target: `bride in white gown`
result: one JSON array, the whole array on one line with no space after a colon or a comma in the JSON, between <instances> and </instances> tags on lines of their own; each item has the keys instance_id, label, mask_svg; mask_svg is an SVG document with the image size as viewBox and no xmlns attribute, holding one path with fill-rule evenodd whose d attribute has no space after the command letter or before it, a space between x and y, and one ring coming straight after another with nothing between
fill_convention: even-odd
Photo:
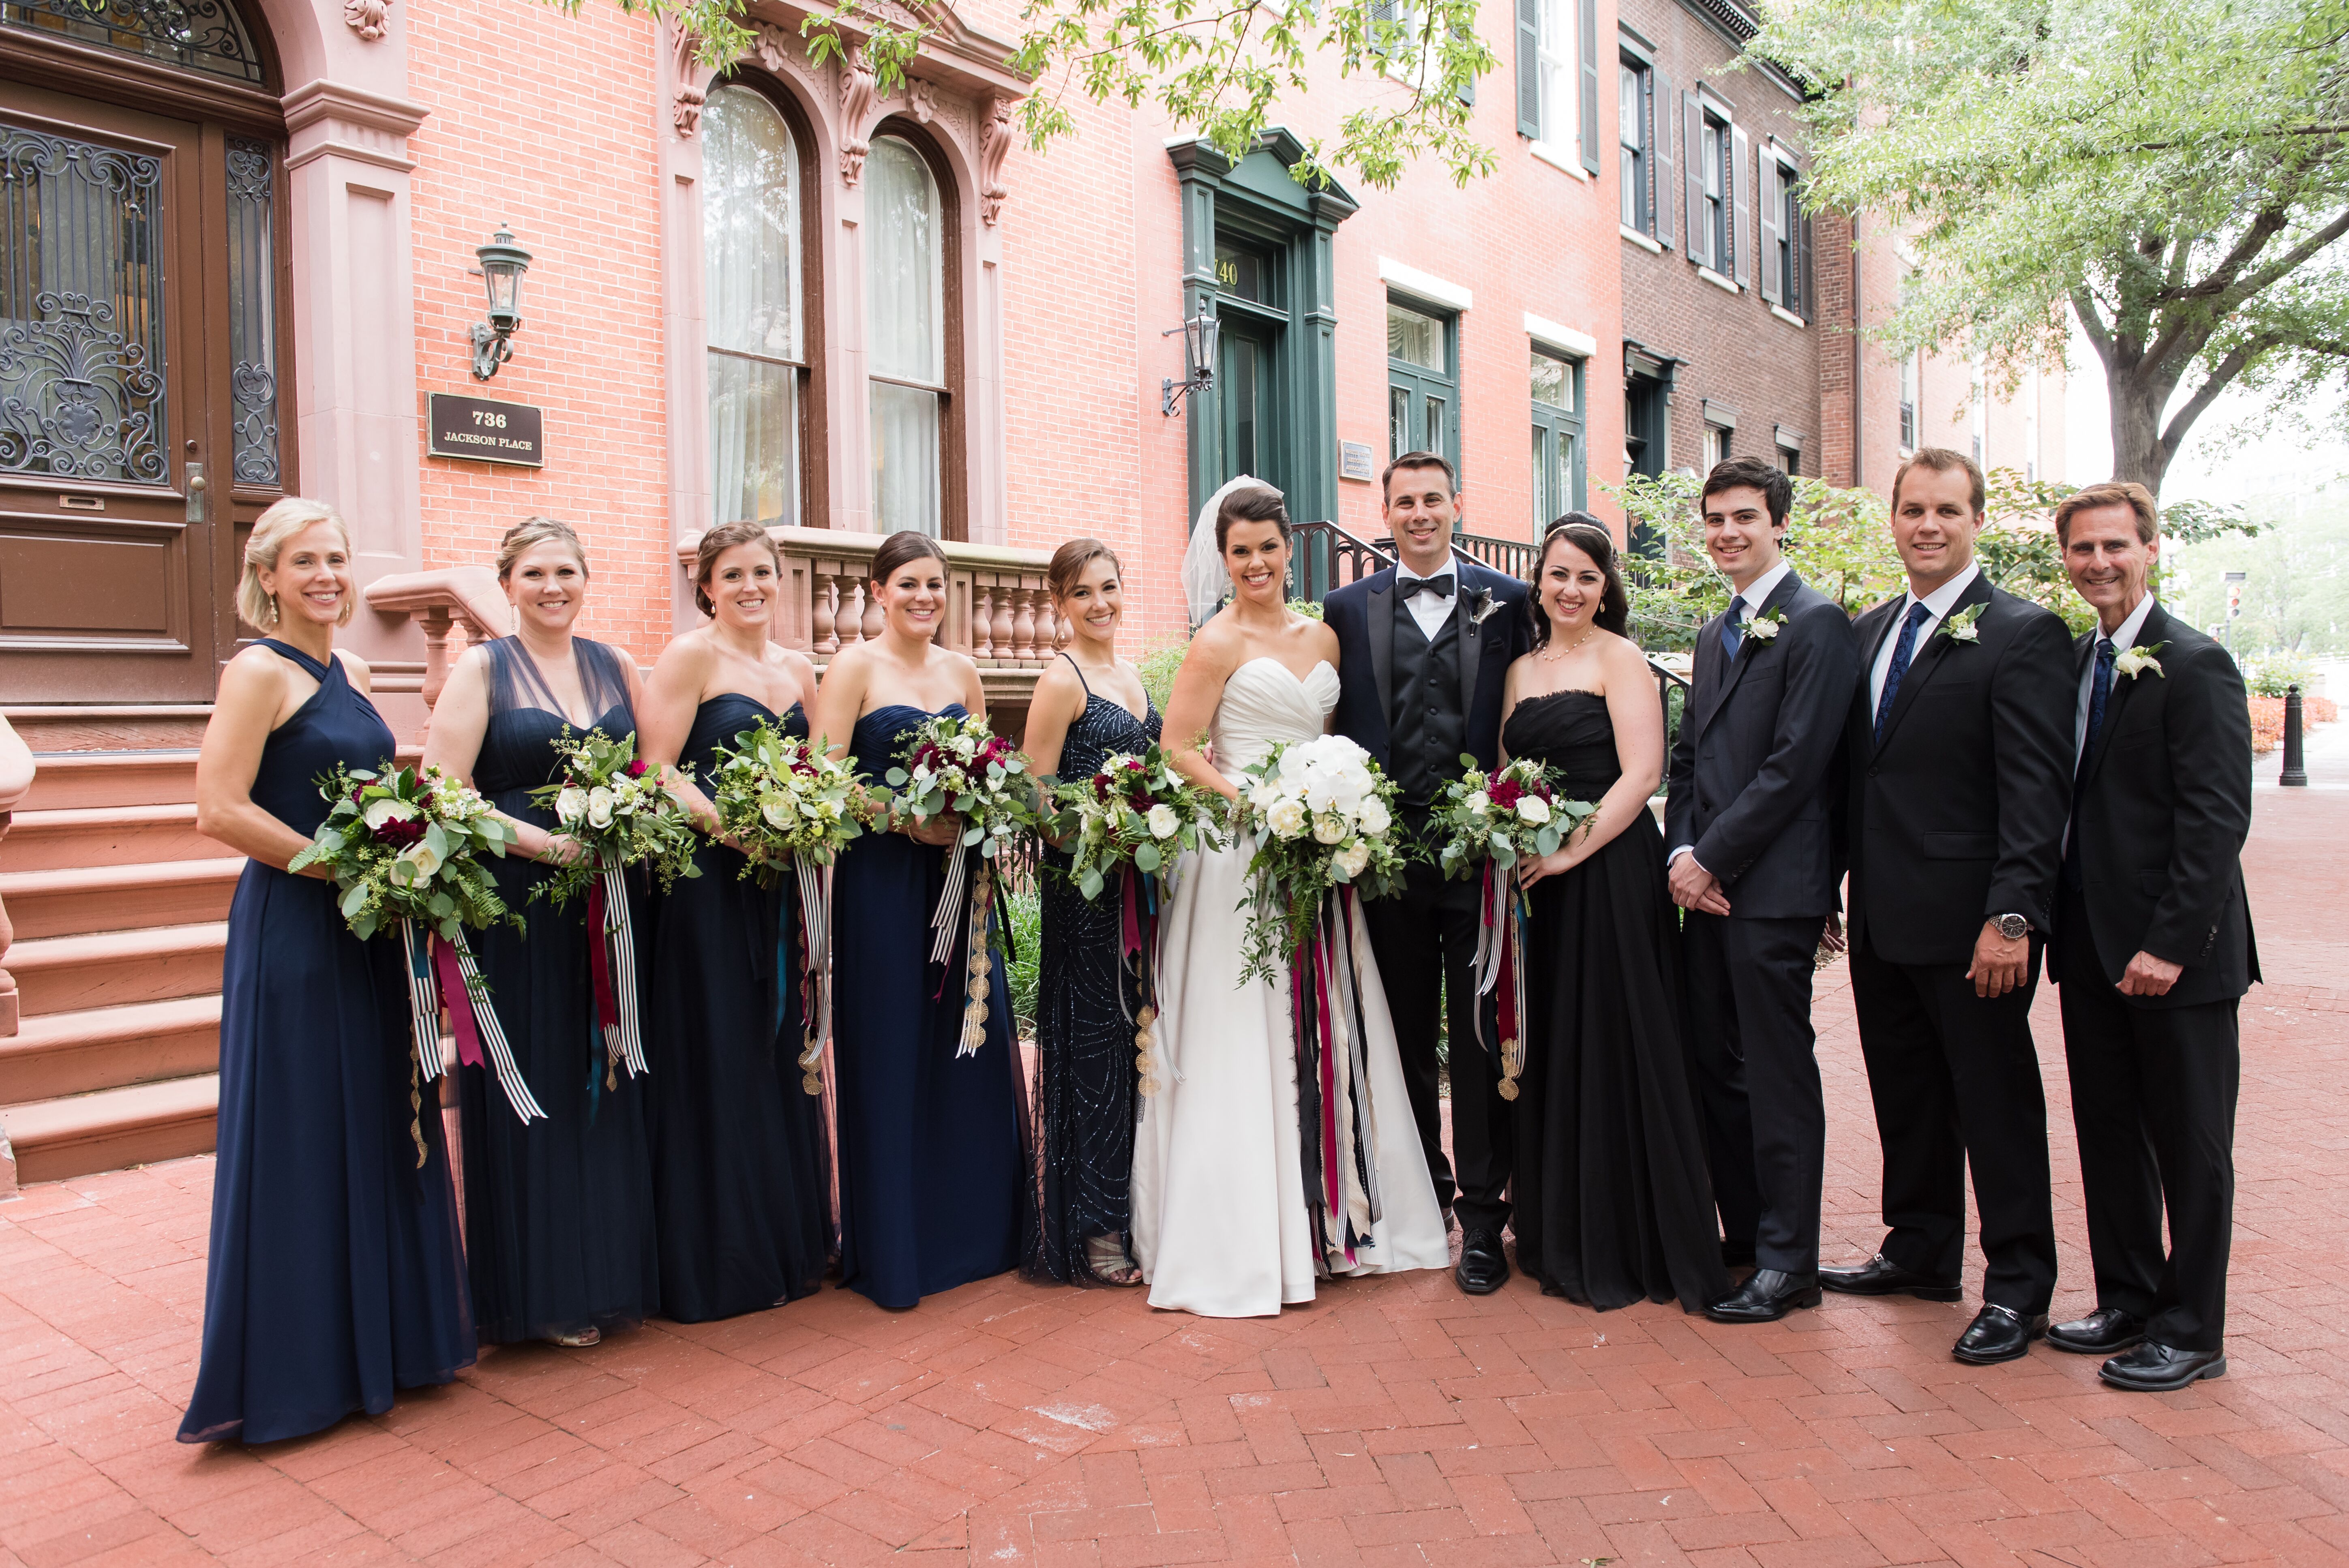
<instances>
[{"instance_id":1,"label":"bride in white gown","mask_svg":"<svg viewBox=\"0 0 2349 1568\"><path fill-rule=\"evenodd\" d=\"M1183 856L1166 915L1160 967L1159 1092L1143 1100L1132 1173L1132 1239L1154 1305L1214 1316L1268 1315L1314 1297L1318 1246L1303 1175L1297 1064L1287 980L1240 985L1250 844ZM1212 531L1234 599L1193 637L1166 709L1164 734L1177 767L1199 785L1234 798L1237 778L1278 744L1322 735L1340 695L1335 634L1285 607L1288 528L1278 491L1249 480L1224 488L1199 523ZM1369 1070L1363 1166L1379 1208L1366 1241L1319 1261L1327 1273L1350 1274L1450 1266L1449 1241L1414 1126L1390 1016L1366 936L1357 922L1353 944ZM1203 731L1212 740L1212 763L1196 744Z\"/></svg>"}]
</instances>

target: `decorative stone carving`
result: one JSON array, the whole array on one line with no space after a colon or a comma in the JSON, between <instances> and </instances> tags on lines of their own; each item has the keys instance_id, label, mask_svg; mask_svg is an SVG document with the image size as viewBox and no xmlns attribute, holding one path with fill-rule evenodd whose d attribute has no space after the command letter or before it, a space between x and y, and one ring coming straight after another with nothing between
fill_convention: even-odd
<instances>
[{"instance_id":1,"label":"decorative stone carving","mask_svg":"<svg viewBox=\"0 0 2349 1568\"><path fill-rule=\"evenodd\" d=\"M667 28L675 88L672 108L672 120L677 136L688 140L698 138L700 118L706 103L707 90L698 83L700 36L689 29L671 24Z\"/></svg>"},{"instance_id":2,"label":"decorative stone carving","mask_svg":"<svg viewBox=\"0 0 2349 1568\"><path fill-rule=\"evenodd\" d=\"M998 226L1008 191L1002 181L1002 170L1014 136L1011 125L1012 100L998 97L991 101L987 120L982 128L979 170L982 222L989 227Z\"/></svg>"},{"instance_id":3,"label":"decorative stone carving","mask_svg":"<svg viewBox=\"0 0 2349 1568\"><path fill-rule=\"evenodd\" d=\"M933 84L921 78L906 77L903 88L912 111L918 123L929 125L937 114L936 92Z\"/></svg>"},{"instance_id":4,"label":"decorative stone carving","mask_svg":"<svg viewBox=\"0 0 2349 1568\"><path fill-rule=\"evenodd\" d=\"M877 98L874 70L866 46L861 43L854 46L841 67L842 126L841 175L843 184L853 189L859 185L870 147L869 126Z\"/></svg>"},{"instance_id":5,"label":"decorative stone carving","mask_svg":"<svg viewBox=\"0 0 2349 1568\"><path fill-rule=\"evenodd\" d=\"M784 75L792 53L791 37L784 30L771 24L761 24L756 28L752 52L761 67L771 74L779 77Z\"/></svg>"},{"instance_id":6,"label":"decorative stone carving","mask_svg":"<svg viewBox=\"0 0 2349 1568\"><path fill-rule=\"evenodd\" d=\"M344 0L343 19L366 42L376 42L388 33L388 15L390 0Z\"/></svg>"}]
</instances>

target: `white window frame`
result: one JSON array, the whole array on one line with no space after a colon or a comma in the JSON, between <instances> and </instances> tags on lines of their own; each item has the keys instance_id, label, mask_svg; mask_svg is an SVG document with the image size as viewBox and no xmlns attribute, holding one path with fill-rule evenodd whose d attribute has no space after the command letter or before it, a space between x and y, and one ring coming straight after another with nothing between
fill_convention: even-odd
<instances>
[{"instance_id":1,"label":"white window frame","mask_svg":"<svg viewBox=\"0 0 2349 1568\"><path fill-rule=\"evenodd\" d=\"M1580 162L1578 83L1579 77L1578 0L1540 0L1540 24L1537 54L1539 78L1539 112L1542 133L1534 143L1536 153L1578 174L1584 172Z\"/></svg>"}]
</instances>

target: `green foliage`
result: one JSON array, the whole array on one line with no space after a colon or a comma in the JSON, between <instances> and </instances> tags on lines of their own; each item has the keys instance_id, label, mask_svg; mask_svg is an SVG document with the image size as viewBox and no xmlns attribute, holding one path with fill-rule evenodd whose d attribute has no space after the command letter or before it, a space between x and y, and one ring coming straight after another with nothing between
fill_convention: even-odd
<instances>
[{"instance_id":1,"label":"green foliage","mask_svg":"<svg viewBox=\"0 0 2349 1568\"><path fill-rule=\"evenodd\" d=\"M2313 659L2284 652L2247 661L2241 667L2249 695L2282 699L2295 686L2304 693L2310 690L2315 672Z\"/></svg>"},{"instance_id":2,"label":"green foliage","mask_svg":"<svg viewBox=\"0 0 2349 1568\"><path fill-rule=\"evenodd\" d=\"M2174 531L2178 508L2164 508L2163 597L2171 610L2202 631L2221 628L2247 672L2266 655L2324 655L2349 653L2349 494L2337 489L2256 499L2244 507L2245 531L2212 537L2182 539ZM2224 573L2243 571L2240 614L2229 625Z\"/></svg>"},{"instance_id":3,"label":"green foliage","mask_svg":"<svg viewBox=\"0 0 2349 1568\"><path fill-rule=\"evenodd\" d=\"M1029 885L1002 892L997 904L1018 955L1006 963L1006 980L1015 1021L1015 1034L1021 1038L1033 1037L1036 1028L1040 949L1040 894L1032 881ZM1048 869L1043 874L1059 874Z\"/></svg>"},{"instance_id":4,"label":"green foliage","mask_svg":"<svg viewBox=\"0 0 2349 1568\"><path fill-rule=\"evenodd\" d=\"M1152 701L1163 715L1170 700L1173 684L1187 648L1186 638L1168 642L1146 650L1135 662L1140 676Z\"/></svg>"}]
</instances>

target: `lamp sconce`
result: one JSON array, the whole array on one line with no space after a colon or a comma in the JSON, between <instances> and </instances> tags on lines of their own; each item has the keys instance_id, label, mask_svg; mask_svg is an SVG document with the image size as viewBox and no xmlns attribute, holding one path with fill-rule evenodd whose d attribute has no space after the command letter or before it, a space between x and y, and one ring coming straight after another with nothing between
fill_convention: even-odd
<instances>
[{"instance_id":1,"label":"lamp sconce","mask_svg":"<svg viewBox=\"0 0 2349 1568\"><path fill-rule=\"evenodd\" d=\"M1161 336L1181 334L1185 338L1186 378L1179 384L1169 378L1162 382L1162 415L1170 418L1182 397L1212 388L1220 328L1219 319L1202 311L1185 320L1182 326L1164 332Z\"/></svg>"},{"instance_id":2,"label":"lamp sconce","mask_svg":"<svg viewBox=\"0 0 2349 1568\"><path fill-rule=\"evenodd\" d=\"M483 382L494 377L500 366L511 359L511 336L522 328L519 303L522 281L533 260L532 253L513 243L515 236L502 222L489 243L476 249L487 299L487 321L470 325L472 352L471 376Z\"/></svg>"}]
</instances>

